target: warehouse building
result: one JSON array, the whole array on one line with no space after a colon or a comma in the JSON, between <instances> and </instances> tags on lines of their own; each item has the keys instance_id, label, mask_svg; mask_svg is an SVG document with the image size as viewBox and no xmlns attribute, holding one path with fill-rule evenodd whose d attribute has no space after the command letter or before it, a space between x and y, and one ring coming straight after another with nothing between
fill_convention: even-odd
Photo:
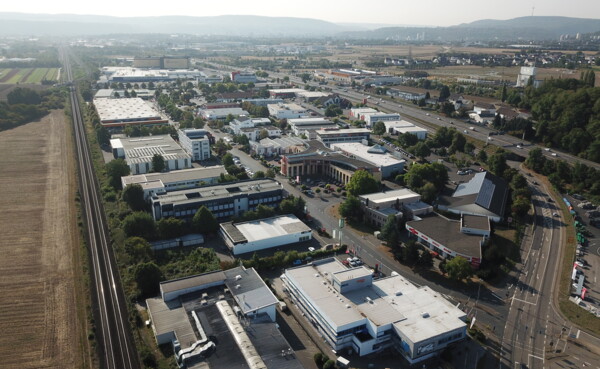
<instances>
[{"instance_id":1,"label":"warehouse building","mask_svg":"<svg viewBox=\"0 0 600 369\"><path fill-rule=\"evenodd\" d=\"M188 57L175 57L164 56L160 57L135 57L133 61L133 66L136 68L146 68L169 69L188 69L190 66L190 61Z\"/></svg>"},{"instance_id":2,"label":"warehouse building","mask_svg":"<svg viewBox=\"0 0 600 369\"><path fill-rule=\"evenodd\" d=\"M295 98L297 93L305 91L304 89L294 88L287 88L285 89L270 89L269 92L271 98L275 98L288 99Z\"/></svg>"},{"instance_id":3,"label":"warehouse building","mask_svg":"<svg viewBox=\"0 0 600 369\"><path fill-rule=\"evenodd\" d=\"M237 117L242 116L247 116L250 114L241 108L220 108L216 109L205 109L199 110L199 114L206 120L225 120L229 116Z\"/></svg>"},{"instance_id":4,"label":"warehouse building","mask_svg":"<svg viewBox=\"0 0 600 369\"><path fill-rule=\"evenodd\" d=\"M255 73L254 72L244 71L235 71L230 73L230 77L232 82L239 83L256 83L257 81L257 77Z\"/></svg>"},{"instance_id":5,"label":"warehouse building","mask_svg":"<svg viewBox=\"0 0 600 369\"><path fill-rule=\"evenodd\" d=\"M226 244L235 256L236 255L253 252L275 247L279 247L295 243L307 241L312 239L312 233L311 229L294 215L283 215L269 218L239 223L228 222L220 224L220 234Z\"/></svg>"},{"instance_id":6,"label":"warehouse building","mask_svg":"<svg viewBox=\"0 0 600 369\"><path fill-rule=\"evenodd\" d=\"M209 167L193 168L161 173L151 173L132 175L121 177L121 182L123 188L131 184L139 184L144 190L145 199L147 200L151 197L156 194L210 185L217 184L222 173L224 175L228 173L223 166L213 166Z\"/></svg>"},{"instance_id":7,"label":"warehouse building","mask_svg":"<svg viewBox=\"0 0 600 369\"><path fill-rule=\"evenodd\" d=\"M404 134L410 133L416 136L420 140L425 140L429 131L405 120L395 120L393 121L384 121L386 132L393 135Z\"/></svg>"},{"instance_id":8,"label":"warehouse building","mask_svg":"<svg viewBox=\"0 0 600 369\"><path fill-rule=\"evenodd\" d=\"M267 105L269 111L269 115L274 117L277 119L288 119L299 118L304 116L308 114L305 108L297 104L293 103L285 104L280 103L278 104L271 104Z\"/></svg>"},{"instance_id":9,"label":"warehouse building","mask_svg":"<svg viewBox=\"0 0 600 369\"><path fill-rule=\"evenodd\" d=\"M297 369L303 368L289 344L279 331L275 321L275 312L278 301L269 288L253 268L247 269L242 266L224 271L215 271L160 283L160 296L146 300L151 325L158 345L167 344L172 345L175 359L180 368L226 369L231 368Z\"/></svg>"},{"instance_id":10,"label":"warehouse building","mask_svg":"<svg viewBox=\"0 0 600 369\"><path fill-rule=\"evenodd\" d=\"M211 142L211 135L206 130L200 129L184 129L182 130L178 130L178 136L180 144L185 151L192 156L192 160L197 161L208 160L211 156L210 144Z\"/></svg>"},{"instance_id":11,"label":"warehouse building","mask_svg":"<svg viewBox=\"0 0 600 369\"><path fill-rule=\"evenodd\" d=\"M331 147L334 151L338 151L347 156L359 159L375 166L379 167L382 178L387 178L394 174L404 173L405 159L399 159L389 153L385 147L379 145L369 146L359 142L345 143L332 143Z\"/></svg>"},{"instance_id":12,"label":"warehouse building","mask_svg":"<svg viewBox=\"0 0 600 369\"><path fill-rule=\"evenodd\" d=\"M363 195L359 196L363 210L369 222L377 227L381 227L386 223L388 215L394 215L397 219L405 215L408 219L416 215L421 216L429 213L433 211L432 206L420 201L421 197L420 195L406 188L394 190Z\"/></svg>"},{"instance_id":13,"label":"warehouse building","mask_svg":"<svg viewBox=\"0 0 600 369\"><path fill-rule=\"evenodd\" d=\"M99 116L101 125L112 131L120 130L128 126L140 126L151 127L159 125L167 125L169 122L161 116L159 112L150 104L138 97L139 98L126 98L118 99L102 98L94 100L94 105Z\"/></svg>"},{"instance_id":14,"label":"warehouse building","mask_svg":"<svg viewBox=\"0 0 600 369\"><path fill-rule=\"evenodd\" d=\"M482 259L482 247L491 234L490 219L484 216L462 215L460 221L446 218L436 213L432 213L429 215L406 223L406 228L410 236L415 236L419 242L429 248L443 258L452 258L458 256L462 257L468 260L474 268L478 268Z\"/></svg>"},{"instance_id":15,"label":"warehouse building","mask_svg":"<svg viewBox=\"0 0 600 369\"><path fill-rule=\"evenodd\" d=\"M281 183L271 179L263 179L259 180L250 180L191 189L175 191L156 195L151 198L153 218L157 221L162 218L173 217L190 221L200 207L206 206L219 221L224 221L234 216L241 216L244 212L255 209L260 204L276 208L285 196Z\"/></svg>"},{"instance_id":16,"label":"warehouse building","mask_svg":"<svg viewBox=\"0 0 600 369\"><path fill-rule=\"evenodd\" d=\"M369 140L371 132L369 129L363 128L358 128L342 129L336 128L334 129L322 129L315 132L317 140L322 142L325 146L329 147L334 144L339 143L344 143L353 142L357 143L366 142Z\"/></svg>"},{"instance_id":17,"label":"warehouse building","mask_svg":"<svg viewBox=\"0 0 600 369\"><path fill-rule=\"evenodd\" d=\"M283 103L284 101L283 99L279 98L250 98L248 99L244 99L243 98L242 103L247 102L254 105L259 106L265 106L265 107L270 104L274 104Z\"/></svg>"},{"instance_id":18,"label":"warehouse building","mask_svg":"<svg viewBox=\"0 0 600 369\"><path fill-rule=\"evenodd\" d=\"M311 140L316 138L316 131L324 129L330 129L338 128L337 124L325 118L314 117L312 118L303 118L289 119L288 123L292 132L297 136L305 135L307 139L311 139Z\"/></svg>"},{"instance_id":19,"label":"warehouse building","mask_svg":"<svg viewBox=\"0 0 600 369\"><path fill-rule=\"evenodd\" d=\"M377 353L387 348L394 348L412 365L436 355L449 345L466 338L466 314L449 302L440 294L425 286L418 287L394 271L391 276L375 280L371 270L363 266L348 269L336 258L328 258L286 270L281 277L288 294L296 306L335 352L351 351L361 356Z\"/></svg>"},{"instance_id":20,"label":"warehouse building","mask_svg":"<svg viewBox=\"0 0 600 369\"><path fill-rule=\"evenodd\" d=\"M165 171L176 170L190 168L192 160L191 156L187 153L172 139L170 135L158 135L154 136L111 139L110 142L114 158L123 158L130 168L130 174L142 174L152 172L152 159L154 155L160 155L164 159L165 167Z\"/></svg>"},{"instance_id":21,"label":"warehouse building","mask_svg":"<svg viewBox=\"0 0 600 369\"><path fill-rule=\"evenodd\" d=\"M282 137L280 138L265 138L259 141L254 141L250 142L251 150L255 153L260 156L268 157L276 155L282 155L300 152L305 150L305 140L298 137Z\"/></svg>"},{"instance_id":22,"label":"warehouse building","mask_svg":"<svg viewBox=\"0 0 600 369\"><path fill-rule=\"evenodd\" d=\"M366 123L367 127L372 127L376 122L383 121L381 122L390 121L397 121L401 119L400 114L394 113L387 113L378 112L374 113L364 113L360 115Z\"/></svg>"},{"instance_id":23,"label":"warehouse building","mask_svg":"<svg viewBox=\"0 0 600 369\"><path fill-rule=\"evenodd\" d=\"M373 175L376 180L381 180L381 173L378 167L358 159L347 157L328 148L321 142L316 140L307 141L305 150L295 153L283 155L281 159L281 174L290 178L294 178L308 176L327 177L343 184L347 184L355 171L362 169L366 170Z\"/></svg>"},{"instance_id":24,"label":"warehouse building","mask_svg":"<svg viewBox=\"0 0 600 369\"><path fill-rule=\"evenodd\" d=\"M207 77L202 71L186 69L161 69L159 68L151 69L128 67L122 67L110 66L108 67L103 67L102 70L103 75L99 80L100 83L111 82L133 83L152 82L156 83L159 82L174 81L178 79L189 80L194 80Z\"/></svg>"}]
</instances>

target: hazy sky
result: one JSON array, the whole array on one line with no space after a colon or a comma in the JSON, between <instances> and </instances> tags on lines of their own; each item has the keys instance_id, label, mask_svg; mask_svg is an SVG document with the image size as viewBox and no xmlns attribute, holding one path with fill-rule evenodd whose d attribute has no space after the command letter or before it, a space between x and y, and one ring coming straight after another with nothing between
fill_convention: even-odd
<instances>
[{"instance_id":1,"label":"hazy sky","mask_svg":"<svg viewBox=\"0 0 600 369\"><path fill-rule=\"evenodd\" d=\"M304 0L230 0L160 1L150 0L142 1L122 0L70 1L60 0L33 0L19 1L4 1L0 8L1 12L18 12L88 14L120 16L149 16L172 15L207 16L235 14L316 18L338 23L375 23L407 25L422 25L443 26L459 24L481 19L506 19L531 15L534 6L534 15L579 17L584 18L600 18L600 1L596 0L453 0Z\"/></svg>"}]
</instances>

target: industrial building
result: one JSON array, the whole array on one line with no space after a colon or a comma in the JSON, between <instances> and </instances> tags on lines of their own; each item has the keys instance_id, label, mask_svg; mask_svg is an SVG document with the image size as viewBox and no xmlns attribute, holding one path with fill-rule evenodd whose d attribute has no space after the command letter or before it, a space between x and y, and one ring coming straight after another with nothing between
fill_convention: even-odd
<instances>
[{"instance_id":1,"label":"industrial building","mask_svg":"<svg viewBox=\"0 0 600 369\"><path fill-rule=\"evenodd\" d=\"M460 220L452 220L435 213L426 216L406 223L406 228L410 235L415 235L418 241L438 254L441 258L452 258L458 256L462 257L469 261L474 268L478 268L482 259L482 247L486 241L490 236L491 230L490 221L486 216L462 215Z\"/></svg>"},{"instance_id":2,"label":"industrial building","mask_svg":"<svg viewBox=\"0 0 600 369\"><path fill-rule=\"evenodd\" d=\"M100 83L111 82L133 83L152 82L163 82L174 81L178 79L189 80L195 80L207 77L202 71L186 69L149 69L126 67L121 67L111 66L109 67L103 67L102 70L103 75L99 80Z\"/></svg>"},{"instance_id":3,"label":"industrial building","mask_svg":"<svg viewBox=\"0 0 600 369\"><path fill-rule=\"evenodd\" d=\"M290 345L279 331L275 322L276 308L278 301L269 288L253 268L238 267L224 271L215 271L160 283L160 296L146 300L150 323L158 345L171 344L179 368L198 369L258 368L271 369L301 369L302 367Z\"/></svg>"},{"instance_id":4,"label":"industrial building","mask_svg":"<svg viewBox=\"0 0 600 369\"><path fill-rule=\"evenodd\" d=\"M159 125L166 125L169 123L167 119L164 119L152 105L140 98L126 98L118 99L100 98L93 101L95 107L99 117L101 125L112 131L120 130L128 126L138 126L151 127Z\"/></svg>"},{"instance_id":5,"label":"industrial building","mask_svg":"<svg viewBox=\"0 0 600 369\"><path fill-rule=\"evenodd\" d=\"M170 135L155 135L157 136L111 139L110 142L114 158L123 158L130 168L130 174L140 174L149 173L152 169L152 159L154 155L160 155L164 159L165 167L165 171L176 170L190 168L192 160L191 156L187 153L172 139Z\"/></svg>"},{"instance_id":6,"label":"industrial building","mask_svg":"<svg viewBox=\"0 0 600 369\"><path fill-rule=\"evenodd\" d=\"M394 215L397 219L404 215L410 219L415 216L421 216L429 213L433 211L432 206L421 201L420 195L406 188L405 188L390 191L361 195L359 197L364 213L369 222L377 227L381 227L386 223L388 215Z\"/></svg>"},{"instance_id":7,"label":"industrial building","mask_svg":"<svg viewBox=\"0 0 600 369\"><path fill-rule=\"evenodd\" d=\"M244 71L235 71L230 73L230 77L232 82L239 83L256 83L257 81L257 77L255 73L254 72Z\"/></svg>"},{"instance_id":8,"label":"industrial building","mask_svg":"<svg viewBox=\"0 0 600 369\"><path fill-rule=\"evenodd\" d=\"M269 118L251 118L247 116L240 116L240 117L229 122L229 127L233 134L237 135L242 134L242 129L247 128L254 128L258 126L270 126L272 123Z\"/></svg>"},{"instance_id":9,"label":"industrial building","mask_svg":"<svg viewBox=\"0 0 600 369\"><path fill-rule=\"evenodd\" d=\"M488 172L478 172L468 182L459 184L451 196L441 196L438 202L438 208L447 211L457 214L465 214L485 216L489 217L492 221L497 222L501 221L504 217L509 190L508 186L505 180Z\"/></svg>"},{"instance_id":10,"label":"industrial building","mask_svg":"<svg viewBox=\"0 0 600 369\"><path fill-rule=\"evenodd\" d=\"M244 99L243 98L242 103L247 102L257 106L266 106L270 104L274 104L283 103L284 101L283 99L279 98L251 98L249 99Z\"/></svg>"},{"instance_id":11,"label":"industrial building","mask_svg":"<svg viewBox=\"0 0 600 369\"><path fill-rule=\"evenodd\" d=\"M285 196L282 185L277 181L270 179L263 179L259 180L249 180L184 190L175 191L156 195L151 198L153 218L157 221L162 218L173 217L190 221L200 207L205 206L211 211L217 220L224 221L234 216L240 216L248 210L254 210L260 204L276 208Z\"/></svg>"},{"instance_id":12,"label":"industrial building","mask_svg":"<svg viewBox=\"0 0 600 369\"><path fill-rule=\"evenodd\" d=\"M416 136L420 140L425 140L427 136L428 132L426 129L419 127L413 123L409 122L405 120L395 120L391 121L384 121L386 132L393 135L404 134L410 133Z\"/></svg>"},{"instance_id":13,"label":"industrial building","mask_svg":"<svg viewBox=\"0 0 600 369\"><path fill-rule=\"evenodd\" d=\"M184 129L182 130L178 130L178 136L180 144L185 151L192 156L192 160L197 161L208 160L211 156L210 144L211 142L211 135L206 130L200 129Z\"/></svg>"},{"instance_id":14,"label":"industrial building","mask_svg":"<svg viewBox=\"0 0 600 369\"><path fill-rule=\"evenodd\" d=\"M120 89L99 89L94 96L94 99L111 98L126 98L135 97L147 100L155 97L155 91L146 89L132 89L131 91L127 91L129 97L126 96L126 90ZM133 92L135 92L135 96L132 95Z\"/></svg>"},{"instance_id":15,"label":"industrial building","mask_svg":"<svg viewBox=\"0 0 600 369\"><path fill-rule=\"evenodd\" d=\"M312 233L311 229L294 215L283 215L274 217L239 223L228 222L220 224L220 234L225 243L234 255L248 253L310 240L312 239Z\"/></svg>"},{"instance_id":16,"label":"industrial building","mask_svg":"<svg viewBox=\"0 0 600 369\"><path fill-rule=\"evenodd\" d=\"M466 314L448 301L439 293L426 286L418 287L394 271L390 277L374 279L373 271L363 266L348 268L335 258L328 258L297 267L286 269L281 278L288 294L296 306L334 351L339 354L348 351L363 356L380 352L387 348L394 348L412 365L436 355L449 345L466 338Z\"/></svg>"},{"instance_id":17,"label":"industrial building","mask_svg":"<svg viewBox=\"0 0 600 369\"><path fill-rule=\"evenodd\" d=\"M400 159L389 153L385 147L379 145L369 146L359 142L349 142L344 143L337 142L335 143L329 144L334 151L342 152L345 156L356 158L369 163L379 168L381 173L382 178L387 178L394 174L403 173L406 160Z\"/></svg>"},{"instance_id":18,"label":"industrial building","mask_svg":"<svg viewBox=\"0 0 600 369\"><path fill-rule=\"evenodd\" d=\"M136 68L145 68L168 69L188 69L190 66L190 62L189 57L180 57L163 56L159 57L135 57L133 61L133 66Z\"/></svg>"},{"instance_id":19,"label":"industrial building","mask_svg":"<svg viewBox=\"0 0 600 369\"><path fill-rule=\"evenodd\" d=\"M222 173L224 175L228 173L223 166L212 166L210 167L193 168L161 173L150 173L125 176L121 177L121 182L123 188L131 184L139 184L144 190L145 199L147 200L151 197L156 194L186 189L195 188L203 186L217 184Z\"/></svg>"},{"instance_id":20,"label":"industrial building","mask_svg":"<svg viewBox=\"0 0 600 369\"><path fill-rule=\"evenodd\" d=\"M297 104L293 103L285 104L280 103L278 104L271 104L267 105L269 111L269 115L274 117L277 119L288 119L299 118L307 115L308 114L307 110L303 107Z\"/></svg>"},{"instance_id":21,"label":"industrial building","mask_svg":"<svg viewBox=\"0 0 600 369\"><path fill-rule=\"evenodd\" d=\"M282 155L300 152L305 150L305 140L298 137L281 137L279 138L266 138L259 141L250 142L251 150L258 155L268 157L276 155Z\"/></svg>"},{"instance_id":22,"label":"industrial building","mask_svg":"<svg viewBox=\"0 0 600 369\"><path fill-rule=\"evenodd\" d=\"M288 123L292 132L298 136L305 135L307 139L316 139L316 131L323 129L338 128L337 124L325 118L314 117L312 118L303 118L289 119Z\"/></svg>"},{"instance_id":23,"label":"industrial building","mask_svg":"<svg viewBox=\"0 0 600 369\"><path fill-rule=\"evenodd\" d=\"M354 119L357 120L365 120L364 114L368 114L375 113L379 113L378 111L372 108L366 108L360 107L362 108L351 108L349 113L349 117Z\"/></svg>"},{"instance_id":24,"label":"industrial building","mask_svg":"<svg viewBox=\"0 0 600 369\"><path fill-rule=\"evenodd\" d=\"M203 109L199 110L199 114L206 120L225 120L229 116L237 117L240 116L247 116L250 114L241 108L221 108L217 109Z\"/></svg>"},{"instance_id":25,"label":"industrial building","mask_svg":"<svg viewBox=\"0 0 600 369\"><path fill-rule=\"evenodd\" d=\"M304 89L294 88L287 88L285 89L270 89L269 92L271 98L275 98L288 99L295 98L297 93L305 91Z\"/></svg>"},{"instance_id":26,"label":"industrial building","mask_svg":"<svg viewBox=\"0 0 600 369\"><path fill-rule=\"evenodd\" d=\"M356 143L364 142L368 141L370 137L371 131L365 128L358 128L342 129L337 128L333 129L322 129L315 132L317 141L318 140L328 147L329 147L333 144L337 143L358 142Z\"/></svg>"},{"instance_id":27,"label":"industrial building","mask_svg":"<svg viewBox=\"0 0 600 369\"><path fill-rule=\"evenodd\" d=\"M358 159L347 157L328 148L321 142L316 140L311 140L306 143L303 151L291 154L282 155L281 162L281 174L290 178L294 178L307 176L328 177L340 183L347 184L355 171L362 169L366 170L373 175L375 179L381 180L381 173L378 167Z\"/></svg>"},{"instance_id":28,"label":"industrial building","mask_svg":"<svg viewBox=\"0 0 600 369\"><path fill-rule=\"evenodd\" d=\"M370 112L368 113L364 113L360 115L366 123L367 127L372 127L376 122L383 121L381 122L390 121L397 121L401 119L400 114L394 113L388 113L376 112L374 113Z\"/></svg>"}]
</instances>

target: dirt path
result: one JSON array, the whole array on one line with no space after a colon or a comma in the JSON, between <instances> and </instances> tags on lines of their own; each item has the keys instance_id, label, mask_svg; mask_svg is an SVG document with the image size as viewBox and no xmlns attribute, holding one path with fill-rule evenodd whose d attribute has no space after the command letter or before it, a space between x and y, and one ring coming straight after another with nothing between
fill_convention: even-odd
<instances>
[{"instance_id":1,"label":"dirt path","mask_svg":"<svg viewBox=\"0 0 600 369\"><path fill-rule=\"evenodd\" d=\"M61 111L55 111L42 120L0 133L0 250L0 328L0 368L73 368L82 366L82 313L77 307L77 302L82 300L80 283L75 283L75 275L79 261L78 232L74 200L75 181L74 172L74 159L68 126Z\"/></svg>"}]
</instances>

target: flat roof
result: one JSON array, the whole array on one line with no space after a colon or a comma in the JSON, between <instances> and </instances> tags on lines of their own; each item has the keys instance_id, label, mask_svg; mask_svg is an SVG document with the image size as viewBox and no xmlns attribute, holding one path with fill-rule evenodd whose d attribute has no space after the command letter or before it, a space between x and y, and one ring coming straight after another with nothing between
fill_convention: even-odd
<instances>
[{"instance_id":1,"label":"flat roof","mask_svg":"<svg viewBox=\"0 0 600 369\"><path fill-rule=\"evenodd\" d=\"M189 202L195 202L199 199L212 200L236 196L242 194L259 193L282 188L280 183L271 179L263 179L259 180L239 181L239 182L207 186L198 188L174 191L164 194L154 196L159 200L162 205L176 203L181 204Z\"/></svg>"},{"instance_id":2,"label":"flat roof","mask_svg":"<svg viewBox=\"0 0 600 369\"><path fill-rule=\"evenodd\" d=\"M174 332L183 349L188 348L197 340L194 332L184 308L178 300L166 302L160 297L146 299L149 314L157 336L167 333Z\"/></svg>"},{"instance_id":3,"label":"flat roof","mask_svg":"<svg viewBox=\"0 0 600 369\"><path fill-rule=\"evenodd\" d=\"M399 133L405 134L406 133L421 133L423 132L428 133L428 130L426 129L414 126L412 127L393 127L393 129Z\"/></svg>"},{"instance_id":4,"label":"flat roof","mask_svg":"<svg viewBox=\"0 0 600 369\"><path fill-rule=\"evenodd\" d=\"M310 231L311 229L294 215L290 214L291 215L283 215L270 218L256 220L235 224L231 224L233 228L238 230L230 236L234 237L238 233L248 242L257 241L284 235ZM241 237L239 241L243 241ZM230 229L227 227L226 231Z\"/></svg>"},{"instance_id":5,"label":"flat roof","mask_svg":"<svg viewBox=\"0 0 600 369\"><path fill-rule=\"evenodd\" d=\"M426 235L431 239L453 251L462 255L481 259L481 243L484 236L478 235L466 234L461 232L460 227L461 222L457 220L451 220L435 213L433 213L422 217L418 220L408 221L406 224L407 227L411 227Z\"/></svg>"},{"instance_id":6,"label":"flat roof","mask_svg":"<svg viewBox=\"0 0 600 369\"><path fill-rule=\"evenodd\" d=\"M350 128L348 129L324 130L319 130L318 129L317 134L321 136L333 135L342 133L343 134L348 134L357 133L370 134L371 132L372 131L366 128Z\"/></svg>"},{"instance_id":7,"label":"flat roof","mask_svg":"<svg viewBox=\"0 0 600 369\"><path fill-rule=\"evenodd\" d=\"M137 120L161 119L159 112L155 110L151 104L137 97L135 98L130 98L108 99L104 98L94 99L94 105L98 113L101 123L110 121Z\"/></svg>"},{"instance_id":8,"label":"flat roof","mask_svg":"<svg viewBox=\"0 0 600 369\"><path fill-rule=\"evenodd\" d=\"M364 199L368 199L370 203L383 203L387 202L394 201L398 198L402 203L405 200L413 200L409 202L415 202L420 200L420 195L407 188L403 188L395 190L375 193L370 194L360 195L359 198Z\"/></svg>"},{"instance_id":9,"label":"flat roof","mask_svg":"<svg viewBox=\"0 0 600 369\"><path fill-rule=\"evenodd\" d=\"M482 216L463 214L462 217L463 227L491 231L489 218L486 216Z\"/></svg>"},{"instance_id":10,"label":"flat roof","mask_svg":"<svg viewBox=\"0 0 600 369\"><path fill-rule=\"evenodd\" d=\"M229 289L241 310L246 314L251 313L255 311L278 303L279 301L254 268L247 269L242 267L235 268L223 271L226 277L225 284Z\"/></svg>"},{"instance_id":11,"label":"flat roof","mask_svg":"<svg viewBox=\"0 0 600 369\"><path fill-rule=\"evenodd\" d=\"M163 184L173 183L186 181L199 180L218 177L222 174L227 174L227 172L223 166L217 166L194 168L157 173L150 173L126 176L122 177L122 181L124 185L133 184L141 184L159 181Z\"/></svg>"},{"instance_id":12,"label":"flat roof","mask_svg":"<svg viewBox=\"0 0 600 369\"><path fill-rule=\"evenodd\" d=\"M155 154L161 155L165 160L184 159L191 159L190 155L185 152L182 147L177 144L170 135L157 135L155 136L128 138L123 138L111 140L111 144L119 142L116 147L122 147L125 153L126 161L130 164L149 162Z\"/></svg>"},{"instance_id":13,"label":"flat roof","mask_svg":"<svg viewBox=\"0 0 600 369\"><path fill-rule=\"evenodd\" d=\"M327 124L336 124L328 119L319 117L313 117L311 118L298 118L288 119L288 123L290 126L294 126L313 125L326 123Z\"/></svg>"},{"instance_id":14,"label":"flat roof","mask_svg":"<svg viewBox=\"0 0 600 369\"><path fill-rule=\"evenodd\" d=\"M332 149L343 151L347 155L354 156L371 163L374 165L384 167L394 165L404 164L406 161L395 158L392 154L386 153L381 154L369 151L372 147L371 147L358 142L354 143L332 143Z\"/></svg>"},{"instance_id":15,"label":"flat roof","mask_svg":"<svg viewBox=\"0 0 600 369\"><path fill-rule=\"evenodd\" d=\"M309 159L312 157L318 157L322 160L327 160L334 163L341 163L356 168L372 169L376 167L372 164L365 161L349 157L333 151L325 146L323 142L316 140L306 141L307 149L301 152L293 154L286 154L284 155L287 159L289 163L292 163Z\"/></svg>"},{"instance_id":16,"label":"flat roof","mask_svg":"<svg viewBox=\"0 0 600 369\"><path fill-rule=\"evenodd\" d=\"M267 91L278 94L285 93L293 93L306 92L306 90L297 88L289 88L285 89L270 89Z\"/></svg>"},{"instance_id":17,"label":"flat roof","mask_svg":"<svg viewBox=\"0 0 600 369\"><path fill-rule=\"evenodd\" d=\"M304 111L307 109L296 103L277 103L275 104L269 104L266 106L270 109L273 109L279 111L287 110L296 111Z\"/></svg>"},{"instance_id":18,"label":"flat roof","mask_svg":"<svg viewBox=\"0 0 600 369\"><path fill-rule=\"evenodd\" d=\"M341 294L334 290L328 275L361 273L361 269L366 271L362 273L371 277L371 271L364 267L348 269L335 258L331 258L286 270L286 274L307 298L316 305L326 319L338 327L368 319L378 326L392 324L414 343L449 332L448 331L465 327L464 319L466 314L448 302L438 293L425 286L419 288L400 275L395 275L373 281L371 285ZM429 315L426 319L422 317L425 312Z\"/></svg>"},{"instance_id":19,"label":"flat roof","mask_svg":"<svg viewBox=\"0 0 600 369\"><path fill-rule=\"evenodd\" d=\"M298 96L300 96L306 98L317 98L322 97L329 96L329 94L317 91L300 91L295 94Z\"/></svg>"},{"instance_id":20,"label":"flat roof","mask_svg":"<svg viewBox=\"0 0 600 369\"><path fill-rule=\"evenodd\" d=\"M190 276L162 282L160 284L160 288L162 293L164 294L177 291L199 286L215 282L220 280L223 281L226 279L224 272L219 270L196 275Z\"/></svg>"},{"instance_id":21,"label":"flat roof","mask_svg":"<svg viewBox=\"0 0 600 369\"><path fill-rule=\"evenodd\" d=\"M226 115L230 114L239 116L242 115L248 115L249 113L241 108L236 107L234 108L219 108L202 110L204 115L210 116L211 115Z\"/></svg>"}]
</instances>

